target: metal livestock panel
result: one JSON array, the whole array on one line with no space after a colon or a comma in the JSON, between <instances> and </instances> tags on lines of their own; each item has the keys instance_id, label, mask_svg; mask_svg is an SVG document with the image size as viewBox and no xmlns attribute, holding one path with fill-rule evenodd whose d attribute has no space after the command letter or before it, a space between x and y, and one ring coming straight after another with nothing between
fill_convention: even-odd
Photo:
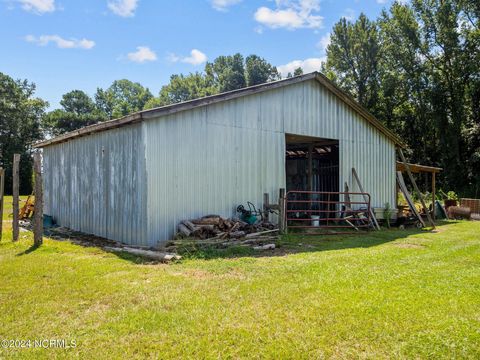
<instances>
[{"instance_id":1,"label":"metal livestock panel","mask_svg":"<svg viewBox=\"0 0 480 360\"><path fill-rule=\"evenodd\" d=\"M340 190L347 181L352 192L358 190L352 183L351 167L356 168L366 191L372 195L372 206L383 206L387 202L395 204L395 144L334 95L313 80L272 90L153 119L143 122L146 147L146 159L148 198L148 238L150 242L163 241L171 238L179 221L212 213L228 216L234 215L236 205L251 201L256 205L261 206L263 192L269 192L272 201L276 201L278 189L285 186L285 133L340 140Z\"/></svg>"},{"instance_id":2,"label":"metal livestock panel","mask_svg":"<svg viewBox=\"0 0 480 360\"><path fill-rule=\"evenodd\" d=\"M44 163L45 213L54 217L58 224L76 230L133 245L145 246L149 245L146 240L146 186L144 138L141 124L121 128L99 133L46 147L43 151Z\"/></svg>"}]
</instances>

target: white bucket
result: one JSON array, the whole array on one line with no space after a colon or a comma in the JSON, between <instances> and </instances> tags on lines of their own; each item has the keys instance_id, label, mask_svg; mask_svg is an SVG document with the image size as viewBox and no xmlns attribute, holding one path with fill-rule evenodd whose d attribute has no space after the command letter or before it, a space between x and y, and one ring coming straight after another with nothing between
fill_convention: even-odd
<instances>
[{"instance_id":1,"label":"white bucket","mask_svg":"<svg viewBox=\"0 0 480 360\"><path fill-rule=\"evenodd\" d=\"M318 215L311 215L312 223L311 221L312 226L317 227L321 226L320 225L320 216Z\"/></svg>"}]
</instances>

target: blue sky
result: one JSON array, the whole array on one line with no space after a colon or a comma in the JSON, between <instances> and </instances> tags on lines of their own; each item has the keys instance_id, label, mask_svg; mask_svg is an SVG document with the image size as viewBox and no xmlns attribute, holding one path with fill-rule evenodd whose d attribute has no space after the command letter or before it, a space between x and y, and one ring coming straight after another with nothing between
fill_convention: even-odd
<instances>
[{"instance_id":1,"label":"blue sky","mask_svg":"<svg viewBox=\"0 0 480 360\"><path fill-rule=\"evenodd\" d=\"M49 101L51 109L57 107L63 93L75 89L81 89L93 96L97 87L108 87L114 80L124 78L141 83L157 95L162 85L166 84L171 74L201 71L206 60L211 60L220 55L227 55L239 52L246 56L250 54L260 55L276 66L284 73L300 65L307 71L315 70L324 55L324 47L328 42L328 35L333 25L340 17L355 18L362 11L372 18L376 17L384 7L389 6L391 0L180 0L173 1L147 0L0 0L0 37L2 45L0 56L0 71L16 78L25 78L37 84L37 95Z\"/></svg>"}]
</instances>

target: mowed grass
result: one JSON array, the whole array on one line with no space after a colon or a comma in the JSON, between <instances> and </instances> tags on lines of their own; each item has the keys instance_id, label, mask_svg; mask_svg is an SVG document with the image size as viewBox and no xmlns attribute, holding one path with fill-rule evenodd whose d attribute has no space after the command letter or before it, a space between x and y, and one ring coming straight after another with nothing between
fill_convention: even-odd
<instances>
[{"instance_id":1,"label":"mowed grass","mask_svg":"<svg viewBox=\"0 0 480 360\"><path fill-rule=\"evenodd\" d=\"M94 248L85 248L66 242L47 240L39 249L31 249L32 235L23 231L19 243L11 243L8 231L0 245L0 339L74 339L78 346L68 349L0 349L0 358L77 358L94 359L137 358L263 358L277 359L360 358L462 358L479 359L480 353L480 223L469 222L443 223L436 232L422 232L414 230L373 232L363 237L351 236L324 238L289 236L281 242L287 255L223 258L221 253L212 253L210 259L188 259L172 264L145 264Z\"/></svg>"},{"instance_id":2,"label":"mowed grass","mask_svg":"<svg viewBox=\"0 0 480 360\"><path fill-rule=\"evenodd\" d=\"M11 196L4 196L4 203L3 220L12 220L13 218L12 213L13 215L13 197ZM19 206L22 207L24 204L24 202L27 198L27 196L20 196L20 202Z\"/></svg>"}]
</instances>

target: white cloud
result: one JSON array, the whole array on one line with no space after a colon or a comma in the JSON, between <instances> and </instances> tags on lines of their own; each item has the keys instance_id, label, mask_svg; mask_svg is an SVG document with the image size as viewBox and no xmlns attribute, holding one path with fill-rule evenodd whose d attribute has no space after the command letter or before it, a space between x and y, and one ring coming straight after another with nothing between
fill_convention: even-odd
<instances>
[{"instance_id":1,"label":"white cloud","mask_svg":"<svg viewBox=\"0 0 480 360\"><path fill-rule=\"evenodd\" d=\"M346 8L342 16L344 18L348 21L353 21L355 17L355 10L354 10L351 8Z\"/></svg>"},{"instance_id":2,"label":"white cloud","mask_svg":"<svg viewBox=\"0 0 480 360\"><path fill-rule=\"evenodd\" d=\"M149 47L143 46L137 46L137 51L128 53L127 56L128 59L133 62L142 63L151 61L155 61L157 60L157 56L155 52L150 49Z\"/></svg>"},{"instance_id":3,"label":"white cloud","mask_svg":"<svg viewBox=\"0 0 480 360\"><path fill-rule=\"evenodd\" d=\"M323 36L322 36L320 40L317 44L317 47L321 50L323 54L325 54L327 46L330 44L331 40L330 33L328 33Z\"/></svg>"},{"instance_id":4,"label":"white cloud","mask_svg":"<svg viewBox=\"0 0 480 360\"><path fill-rule=\"evenodd\" d=\"M39 14L56 11L55 10L55 1L53 0L17 0L22 4L22 8L27 11L33 12Z\"/></svg>"},{"instance_id":5,"label":"white cloud","mask_svg":"<svg viewBox=\"0 0 480 360\"><path fill-rule=\"evenodd\" d=\"M261 24L273 29L280 28L286 28L290 30L301 28L320 28L323 24L323 17L317 14L320 9L320 0L275 0L276 8L272 9L267 7L262 7L258 8L254 15L255 20Z\"/></svg>"},{"instance_id":6,"label":"white cloud","mask_svg":"<svg viewBox=\"0 0 480 360\"><path fill-rule=\"evenodd\" d=\"M229 7L230 7L242 1L243 0L211 0L211 4L214 9L220 11L227 11Z\"/></svg>"},{"instance_id":7,"label":"white cloud","mask_svg":"<svg viewBox=\"0 0 480 360\"><path fill-rule=\"evenodd\" d=\"M90 49L95 46L95 42L91 40L84 39L74 39L76 38L65 39L57 35L42 35L37 37L32 35L27 35L25 38L26 41L34 43L40 46L45 46L51 43L55 43L58 48L64 49L73 48L86 49Z\"/></svg>"},{"instance_id":8,"label":"white cloud","mask_svg":"<svg viewBox=\"0 0 480 360\"><path fill-rule=\"evenodd\" d=\"M294 70L300 67L302 68L304 73L307 73L315 71L320 71L321 64L327 60L324 57L320 58L310 58L303 60L295 60L288 63L284 65L277 66L277 70L280 72L283 77L286 77L289 72L293 74Z\"/></svg>"},{"instance_id":9,"label":"white cloud","mask_svg":"<svg viewBox=\"0 0 480 360\"><path fill-rule=\"evenodd\" d=\"M206 62L208 58L207 57L204 53L197 49L192 49L190 53L190 56L183 57L172 53L168 55L167 59L171 62L180 62L187 63L193 65L199 65Z\"/></svg>"},{"instance_id":10,"label":"white cloud","mask_svg":"<svg viewBox=\"0 0 480 360\"><path fill-rule=\"evenodd\" d=\"M134 16L136 8L137 8L139 0L110 0L107 5L110 10L115 14L122 17L130 17Z\"/></svg>"},{"instance_id":11,"label":"white cloud","mask_svg":"<svg viewBox=\"0 0 480 360\"><path fill-rule=\"evenodd\" d=\"M387 0L376 0L378 4L386 4Z\"/></svg>"}]
</instances>

